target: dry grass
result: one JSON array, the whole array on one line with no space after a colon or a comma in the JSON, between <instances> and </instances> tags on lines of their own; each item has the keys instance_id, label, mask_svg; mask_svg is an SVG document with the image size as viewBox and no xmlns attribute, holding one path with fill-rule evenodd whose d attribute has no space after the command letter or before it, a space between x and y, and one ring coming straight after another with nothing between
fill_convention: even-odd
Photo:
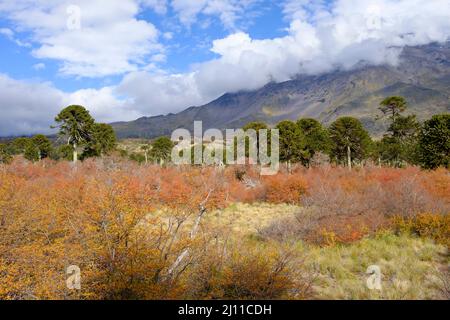
<instances>
[{"instance_id":1,"label":"dry grass","mask_svg":"<svg viewBox=\"0 0 450 320\"><path fill-rule=\"evenodd\" d=\"M313 297L319 299L448 299L448 291L447 266L450 261L446 247L435 243L431 240L419 238L405 234L397 236L389 232L380 232L373 237L367 238L349 245L340 245L321 247L310 245L291 239L290 243L294 245L299 255L308 257L304 264L307 268L307 274L315 274ZM260 204L253 205L243 204L234 204L226 209L209 214L204 223L204 227L209 229L213 227L222 230L228 226L231 237L235 239L244 236L248 239L252 239L258 245L263 246L277 241L272 239L264 240L259 237L251 237L260 234L260 230L273 225L275 221L294 219L300 208L296 206ZM383 291L369 290L366 284L367 277L366 270L371 265L381 266Z\"/></svg>"},{"instance_id":2,"label":"dry grass","mask_svg":"<svg viewBox=\"0 0 450 320\"><path fill-rule=\"evenodd\" d=\"M365 239L349 246L339 246L322 248L310 247L302 249L308 251L310 265L319 275L316 282L315 287L317 297L328 299L436 299L445 298L440 291L442 288L441 273L437 271L449 262L446 248L431 241L412 237L407 235L397 236L390 234L382 234L372 239ZM367 276L366 271L370 265L377 265L381 268L382 278L382 291L369 290L366 285Z\"/></svg>"},{"instance_id":3,"label":"dry grass","mask_svg":"<svg viewBox=\"0 0 450 320\"><path fill-rule=\"evenodd\" d=\"M263 203L251 204L236 203L223 210L219 210L212 212L206 216L204 223L204 228L229 228L235 236L251 235L268 226L276 220L295 216L299 209L298 206L284 204L278 205Z\"/></svg>"}]
</instances>

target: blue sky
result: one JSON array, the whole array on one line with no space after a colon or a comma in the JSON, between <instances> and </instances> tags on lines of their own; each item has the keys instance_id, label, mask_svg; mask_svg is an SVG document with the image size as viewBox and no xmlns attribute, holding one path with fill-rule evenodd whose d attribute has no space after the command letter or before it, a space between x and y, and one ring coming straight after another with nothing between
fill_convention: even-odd
<instances>
[{"instance_id":1,"label":"blue sky","mask_svg":"<svg viewBox=\"0 0 450 320\"><path fill-rule=\"evenodd\" d=\"M361 61L371 64L397 64L401 50L405 46L447 41L450 34L450 1L444 0L244 0L0 0L0 110L3 115L0 119L0 135L25 134L47 131L55 113L67 104L84 104L99 121L131 120L144 115L155 115L176 112L193 105L201 105L227 92L258 89L270 81L286 81L299 74L317 74L331 71L336 68L351 68Z\"/></svg>"},{"instance_id":2,"label":"blue sky","mask_svg":"<svg viewBox=\"0 0 450 320\"><path fill-rule=\"evenodd\" d=\"M159 41L164 47L165 61L158 61L158 67L173 73L182 73L191 71L191 65L214 59L217 55L209 50L213 40L223 38L234 31L245 31L254 39L263 39L279 37L286 34L289 23L283 16L283 6L275 1L253 1L246 6L247 12L235 20L233 26L224 24L219 17L199 12L195 18L195 22L184 23L180 21L179 13L167 3L164 14L159 13L153 7L142 7L135 19L146 21L154 25L160 32ZM67 75L59 72L61 61L37 57L32 52L42 44L33 42L33 35L30 31L22 32L15 32L16 23L5 14L0 16L0 29L4 30L3 35L0 35L0 71L16 79L31 79L37 81L51 81L57 88L67 91L72 91L84 88L100 88L106 85L117 84L121 79L121 74L102 75L94 77L74 74ZM5 30L10 30L14 32L14 37L7 35ZM83 20L83 9L81 5L81 28ZM26 47L22 43L27 43Z\"/></svg>"}]
</instances>

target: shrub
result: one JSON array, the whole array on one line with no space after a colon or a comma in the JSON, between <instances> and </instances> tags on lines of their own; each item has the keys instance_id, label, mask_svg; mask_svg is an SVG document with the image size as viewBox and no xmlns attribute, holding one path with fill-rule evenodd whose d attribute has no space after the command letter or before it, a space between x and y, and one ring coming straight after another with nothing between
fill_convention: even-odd
<instances>
[{"instance_id":1,"label":"shrub","mask_svg":"<svg viewBox=\"0 0 450 320\"><path fill-rule=\"evenodd\" d=\"M450 216L447 214L443 214L423 213L413 217L406 218L402 217L393 217L393 228L398 232L406 232L414 234L421 237L434 239L438 243L446 245L450 248Z\"/></svg>"},{"instance_id":2,"label":"shrub","mask_svg":"<svg viewBox=\"0 0 450 320\"><path fill-rule=\"evenodd\" d=\"M296 204L300 204L302 196L306 193L307 189L307 183L305 179L299 175L279 174L277 175L264 177L263 181L265 188L265 201L277 204L281 203Z\"/></svg>"},{"instance_id":3,"label":"shrub","mask_svg":"<svg viewBox=\"0 0 450 320\"><path fill-rule=\"evenodd\" d=\"M190 298L203 299L244 299L248 300L292 298L303 299L311 297L312 293L312 278L303 266L303 261L293 251L282 248L270 247L256 248L247 243L244 247L231 246L222 251L222 256L217 257L217 251L212 251L194 271L185 291L191 294Z\"/></svg>"}]
</instances>

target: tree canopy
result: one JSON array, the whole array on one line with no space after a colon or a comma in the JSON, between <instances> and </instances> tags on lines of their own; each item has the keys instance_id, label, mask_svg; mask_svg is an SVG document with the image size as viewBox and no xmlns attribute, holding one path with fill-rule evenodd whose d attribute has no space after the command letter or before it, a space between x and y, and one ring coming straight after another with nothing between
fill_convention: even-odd
<instances>
[{"instance_id":1,"label":"tree canopy","mask_svg":"<svg viewBox=\"0 0 450 320\"><path fill-rule=\"evenodd\" d=\"M304 145L304 141L302 133L299 126L295 122L289 121L281 121L275 128L279 130L280 144L280 160L286 162L298 162L302 158Z\"/></svg>"},{"instance_id":2,"label":"tree canopy","mask_svg":"<svg viewBox=\"0 0 450 320\"><path fill-rule=\"evenodd\" d=\"M302 155L302 163L307 166L309 166L310 162L316 153L319 152L328 153L330 146L330 142L327 130L324 128L320 122L314 119L310 118L305 118L297 121L297 125L298 125L303 136L304 142L304 151Z\"/></svg>"},{"instance_id":3,"label":"tree canopy","mask_svg":"<svg viewBox=\"0 0 450 320\"><path fill-rule=\"evenodd\" d=\"M171 155L174 144L169 137L161 137L152 142L152 147L149 154L152 159L160 163L161 164L170 160Z\"/></svg>"},{"instance_id":4,"label":"tree canopy","mask_svg":"<svg viewBox=\"0 0 450 320\"><path fill-rule=\"evenodd\" d=\"M77 149L79 145L85 145L92 139L94 124L95 122L87 110L83 106L75 105L71 105L62 110L56 117L55 121L58 125L55 127L59 128L59 136L67 139L67 143L72 145L73 149L73 160L75 163L78 159L78 153Z\"/></svg>"},{"instance_id":5,"label":"tree canopy","mask_svg":"<svg viewBox=\"0 0 450 320\"><path fill-rule=\"evenodd\" d=\"M448 168L450 167L450 114L434 115L432 118L424 123L423 128L419 136L419 161L424 168L430 169L434 169L440 166Z\"/></svg>"},{"instance_id":6,"label":"tree canopy","mask_svg":"<svg viewBox=\"0 0 450 320\"><path fill-rule=\"evenodd\" d=\"M351 117L342 117L333 122L329 129L330 138L332 142L331 156L337 161L342 163L347 162L347 165L351 168L352 161L357 160L363 160L367 155L371 143L371 139L368 133L364 128L362 124L358 119Z\"/></svg>"}]
</instances>

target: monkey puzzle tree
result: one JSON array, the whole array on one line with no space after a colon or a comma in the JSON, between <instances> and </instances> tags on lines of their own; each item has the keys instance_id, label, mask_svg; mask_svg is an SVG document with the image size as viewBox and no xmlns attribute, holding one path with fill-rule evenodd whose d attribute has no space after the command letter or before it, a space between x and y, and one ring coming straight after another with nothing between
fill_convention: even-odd
<instances>
[{"instance_id":1,"label":"monkey puzzle tree","mask_svg":"<svg viewBox=\"0 0 450 320\"><path fill-rule=\"evenodd\" d=\"M366 156L369 150L371 143L371 139L368 133L358 119L351 117L343 117L338 119L330 126L329 131L330 138L332 142L332 147L331 154L333 158L342 163L347 162L348 168L351 170L353 160L363 160Z\"/></svg>"},{"instance_id":2,"label":"monkey puzzle tree","mask_svg":"<svg viewBox=\"0 0 450 320\"><path fill-rule=\"evenodd\" d=\"M290 163L300 161L303 155L304 141L302 133L299 127L295 122L289 121L283 121L278 123L276 127L279 131L279 136L280 156L280 160L286 162L290 165Z\"/></svg>"},{"instance_id":3,"label":"monkey puzzle tree","mask_svg":"<svg viewBox=\"0 0 450 320\"><path fill-rule=\"evenodd\" d=\"M37 159L40 160L48 157L52 150L53 149L51 141L45 136L41 134L38 134L31 138L31 144L34 145L34 146L37 151Z\"/></svg>"},{"instance_id":4,"label":"monkey puzzle tree","mask_svg":"<svg viewBox=\"0 0 450 320\"><path fill-rule=\"evenodd\" d=\"M29 138L24 137L20 137L15 139L7 145L9 149L11 154L15 155L24 154L26 149L29 145L31 143L31 139Z\"/></svg>"},{"instance_id":5,"label":"monkey puzzle tree","mask_svg":"<svg viewBox=\"0 0 450 320\"><path fill-rule=\"evenodd\" d=\"M380 109L381 110L383 114L389 116L391 119L393 123L397 117L403 112L405 111L407 107L407 103L405 99L402 97L396 96L392 96L383 100L380 104L379 110Z\"/></svg>"},{"instance_id":6,"label":"monkey puzzle tree","mask_svg":"<svg viewBox=\"0 0 450 320\"><path fill-rule=\"evenodd\" d=\"M425 122L419 136L419 161L424 168L430 169L434 169L440 166L450 168L450 114L434 115L431 119Z\"/></svg>"},{"instance_id":7,"label":"monkey puzzle tree","mask_svg":"<svg viewBox=\"0 0 450 320\"><path fill-rule=\"evenodd\" d=\"M97 156L102 156L112 151L116 148L117 140L114 130L111 125L100 123L95 123L92 127L92 133L90 139L87 144L86 149L83 154L83 158Z\"/></svg>"},{"instance_id":8,"label":"monkey puzzle tree","mask_svg":"<svg viewBox=\"0 0 450 320\"><path fill-rule=\"evenodd\" d=\"M420 125L415 115L403 116L399 115L392 123L389 127L387 132L381 141L381 151L380 155L383 160L388 161L396 166L400 166L404 162L414 163L418 136L420 129Z\"/></svg>"},{"instance_id":9,"label":"monkey puzzle tree","mask_svg":"<svg viewBox=\"0 0 450 320\"><path fill-rule=\"evenodd\" d=\"M161 137L157 139L152 143L152 148L150 151L150 157L161 164L161 165L165 162L170 160L171 155L174 144L168 137Z\"/></svg>"},{"instance_id":10,"label":"monkey puzzle tree","mask_svg":"<svg viewBox=\"0 0 450 320\"><path fill-rule=\"evenodd\" d=\"M59 135L67 140L67 144L71 145L73 149L73 162L76 163L78 159L78 147L86 144L92 139L94 123L94 120L89 113L83 106L76 105L72 105L62 110L56 117L55 120L58 124L55 128L59 128Z\"/></svg>"},{"instance_id":11,"label":"monkey puzzle tree","mask_svg":"<svg viewBox=\"0 0 450 320\"><path fill-rule=\"evenodd\" d=\"M297 121L297 125L303 135L304 139L304 151L302 157L302 164L309 167L311 160L317 152L329 153L330 142L327 130L324 128L320 122L314 119L310 118L305 118Z\"/></svg>"},{"instance_id":12,"label":"monkey puzzle tree","mask_svg":"<svg viewBox=\"0 0 450 320\"><path fill-rule=\"evenodd\" d=\"M398 166L405 162L413 162L415 152L414 150L417 143L417 138L420 127L415 115L402 116L401 113L407 109L407 101L402 97L389 97L382 101L379 108L383 113L383 114L388 116L391 122L388 129L381 142L380 147L380 155L381 159Z\"/></svg>"}]
</instances>

